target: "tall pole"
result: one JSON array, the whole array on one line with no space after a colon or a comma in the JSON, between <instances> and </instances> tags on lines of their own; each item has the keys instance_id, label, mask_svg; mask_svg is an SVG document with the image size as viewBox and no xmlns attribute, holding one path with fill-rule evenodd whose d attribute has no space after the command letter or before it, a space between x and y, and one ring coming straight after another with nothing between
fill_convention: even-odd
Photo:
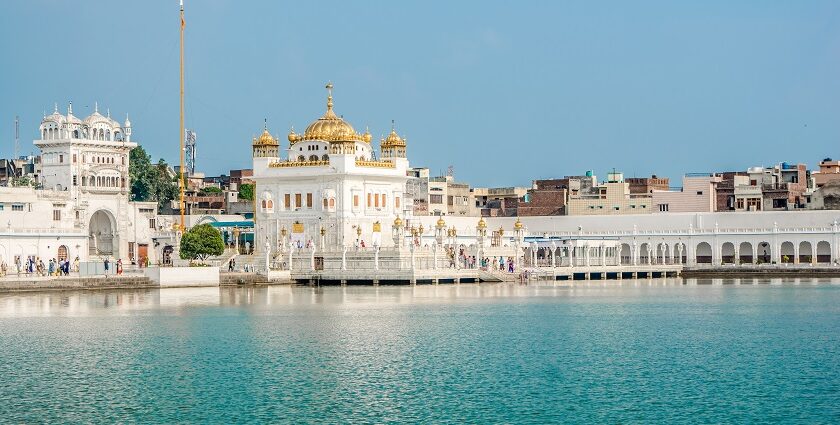
<instances>
[{"instance_id":1,"label":"tall pole","mask_svg":"<svg viewBox=\"0 0 840 425\"><path fill-rule=\"evenodd\" d=\"M185 136L184 113L184 37L185 24L183 0L180 3L180 131L179 135L180 143L180 166L179 170L180 174L179 180L180 194L180 227L181 231L185 231L185 182L184 178L185 158L185 153L184 140Z\"/></svg>"}]
</instances>

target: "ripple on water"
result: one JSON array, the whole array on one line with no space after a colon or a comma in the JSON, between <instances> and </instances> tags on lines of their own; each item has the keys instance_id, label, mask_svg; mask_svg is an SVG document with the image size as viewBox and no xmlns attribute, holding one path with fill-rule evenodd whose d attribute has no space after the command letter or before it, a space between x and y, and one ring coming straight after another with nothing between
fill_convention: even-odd
<instances>
[{"instance_id":1,"label":"ripple on water","mask_svg":"<svg viewBox=\"0 0 840 425\"><path fill-rule=\"evenodd\" d=\"M840 415L840 340L840 287L836 283L757 285L683 285L673 281L654 280L544 287L485 285L313 289L284 287L78 292L0 295L0 418L7 422L401 422L498 423L515 422L662 422L666 423L727 422L835 422Z\"/></svg>"}]
</instances>

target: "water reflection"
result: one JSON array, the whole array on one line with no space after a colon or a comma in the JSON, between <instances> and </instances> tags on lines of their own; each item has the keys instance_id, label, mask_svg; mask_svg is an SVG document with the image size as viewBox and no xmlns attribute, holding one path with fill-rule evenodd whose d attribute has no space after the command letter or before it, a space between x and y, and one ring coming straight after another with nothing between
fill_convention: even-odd
<instances>
[{"instance_id":1,"label":"water reflection","mask_svg":"<svg viewBox=\"0 0 840 425\"><path fill-rule=\"evenodd\" d=\"M451 285L314 287L285 286L262 286L240 287L142 289L95 291L70 291L0 294L0 317L57 316L84 316L138 314L157 310L163 314L179 314L188 309L207 307L252 307L256 308L329 306L347 309L416 304L478 303L510 299L536 300L547 297L608 297L639 296L658 294L657 290L668 289L678 291L706 291L741 288L772 286L808 287L840 284L840 279L814 278L681 279L663 278L615 281L602 280L548 283L530 286L511 284L471 284Z\"/></svg>"}]
</instances>

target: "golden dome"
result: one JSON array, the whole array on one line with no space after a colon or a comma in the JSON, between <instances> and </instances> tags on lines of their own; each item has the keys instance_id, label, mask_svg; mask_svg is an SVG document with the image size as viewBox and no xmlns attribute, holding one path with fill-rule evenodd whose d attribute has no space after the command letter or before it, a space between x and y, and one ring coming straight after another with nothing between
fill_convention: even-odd
<instances>
[{"instance_id":1,"label":"golden dome","mask_svg":"<svg viewBox=\"0 0 840 425\"><path fill-rule=\"evenodd\" d=\"M485 229L486 227L486 223L483 217L479 220L478 224L478 228L481 229Z\"/></svg>"},{"instance_id":2,"label":"golden dome","mask_svg":"<svg viewBox=\"0 0 840 425\"><path fill-rule=\"evenodd\" d=\"M328 90L328 95L327 110L324 115L313 122L307 127L302 135L291 132L289 135L289 139L292 143L304 140L319 140L331 142L341 142L350 141L369 142L369 137L357 133L352 126L334 113L331 91L333 87L329 82L326 87Z\"/></svg>"},{"instance_id":3,"label":"golden dome","mask_svg":"<svg viewBox=\"0 0 840 425\"><path fill-rule=\"evenodd\" d=\"M279 144L276 138L271 135L267 129L264 129L263 133L258 138L254 138L253 144L263 146L278 146Z\"/></svg>"},{"instance_id":4,"label":"golden dome","mask_svg":"<svg viewBox=\"0 0 840 425\"><path fill-rule=\"evenodd\" d=\"M520 230L523 228L523 224L521 222L519 218L517 218L516 223L515 221L514 226L515 230Z\"/></svg>"},{"instance_id":5,"label":"golden dome","mask_svg":"<svg viewBox=\"0 0 840 425\"><path fill-rule=\"evenodd\" d=\"M436 223L437 227L441 228L445 227L446 224L443 218L441 216L437 221Z\"/></svg>"},{"instance_id":6,"label":"golden dome","mask_svg":"<svg viewBox=\"0 0 840 425\"><path fill-rule=\"evenodd\" d=\"M398 215L393 222L394 227L398 228L402 226L403 221L402 220Z\"/></svg>"},{"instance_id":7,"label":"golden dome","mask_svg":"<svg viewBox=\"0 0 840 425\"><path fill-rule=\"evenodd\" d=\"M393 128L386 138L380 140L380 145L383 147L407 146L405 140L398 135Z\"/></svg>"}]
</instances>

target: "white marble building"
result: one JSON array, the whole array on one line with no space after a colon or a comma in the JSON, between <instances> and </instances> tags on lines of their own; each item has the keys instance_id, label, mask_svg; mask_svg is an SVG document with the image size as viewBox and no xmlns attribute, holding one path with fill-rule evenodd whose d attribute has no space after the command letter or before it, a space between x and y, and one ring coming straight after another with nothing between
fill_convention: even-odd
<instances>
[{"instance_id":1,"label":"white marble building","mask_svg":"<svg viewBox=\"0 0 840 425\"><path fill-rule=\"evenodd\" d=\"M394 242L390 236L390 227L395 217L410 214L411 205L405 203L406 172L409 166L406 154L406 141L393 130L380 143L380 157L376 158L369 131L361 134L333 111L332 85L328 84L327 110L324 115L311 123L301 135L292 130L288 136L289 147L281 158L279 141L265 129L261 135L253 139L253 179L256 183L255 244L258 252L264 252L267 243L272 252L281 251L288 244L304 247L312 245L326 249L357 245L374 246L392 246Z\"/></svg>"},{"instance_id":2,"label":"white marble building","mask_svg":"<svg viewBox=\"0 0 840 425\"><path fill-rule=\"evenodd\" d=\"M0 187L0 218L4 231L0 233L0 257L9 265L14 264L16 256L24 263L27 256L39 257L44 260L79 257L80 261L95 260L108 257L128 262L146 257L152 262L156 261L152 240L156 225L157 205L153 202L130 202L129 151L138 145L131 141L131 124L127 118L123 126L109 116L102 116L98 110L83 120L74 116L71 103L66 115L59 114L57 106L53 114L44 117L39 129L39 138L33 142L41 150L42 170L38 189L27 187Z\"/></svg>"}]
</instances>

